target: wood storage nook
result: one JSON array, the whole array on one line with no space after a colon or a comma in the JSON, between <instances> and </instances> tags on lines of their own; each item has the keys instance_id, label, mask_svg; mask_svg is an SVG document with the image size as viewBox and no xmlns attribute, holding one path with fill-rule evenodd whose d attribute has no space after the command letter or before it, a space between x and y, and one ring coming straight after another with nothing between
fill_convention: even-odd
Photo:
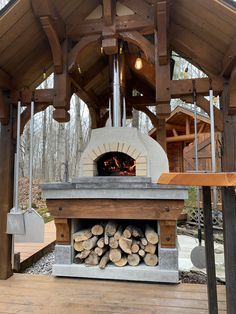
<instances>
[{"instance_id":1,"label":"wood storage nook","mask_svg":"<svg viewBox=\"0 0 236 314\"><path fill-rule=\"evenodd\" d=\"M45 184L42 186L51 215L55 218L57 237L55 265L53 267L53 275L64 276L129 280L151 281L160 282L178 282L178 251L176 245L176 220L181 213L184 205L184 200L187 196L187 190L181 187L161 186L154 185L148 177L95 177L91 178L81 178L71 183ZM118 191L120 198L112 198L114 188ZM104 188L110 196L104 198Z\"/></svg>"}]
</instances>

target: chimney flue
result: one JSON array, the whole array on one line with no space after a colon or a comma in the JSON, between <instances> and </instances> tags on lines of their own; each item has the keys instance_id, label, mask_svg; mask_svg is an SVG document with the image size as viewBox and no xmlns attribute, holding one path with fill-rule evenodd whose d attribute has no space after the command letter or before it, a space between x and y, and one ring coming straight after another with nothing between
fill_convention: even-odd
<instances>
[{"instance_id":1,"label":"chimney flue","mask_svg":"<svg viewBox=\"0 0 236 314\"><path fill-rule=\"evenodd\" d=\"M112 84L113 90L113 100L112 104L113 106L112 110L113 114L113 126L116 127L120 127L121 125L121 101L120 82L120 76L119 63L119 59L118 55L114 55L113 58L113 80Z\"/></svg>"}]
</instances>

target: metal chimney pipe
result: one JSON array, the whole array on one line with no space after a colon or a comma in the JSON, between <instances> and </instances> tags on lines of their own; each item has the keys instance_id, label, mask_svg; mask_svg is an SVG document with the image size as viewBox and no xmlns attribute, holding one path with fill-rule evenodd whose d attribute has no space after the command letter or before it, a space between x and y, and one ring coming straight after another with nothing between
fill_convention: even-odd
<instances>
[{"instance_id":1,"label":"metal chimney pipe","mask_svg":"<svg viewBox=\"0 0 236 314\"><path fill-rule=\"evenodd\" d=\"M119 62L118 55L114 55L113 58L113 102L113 126L116 127L120 127L121 125L121 102L120 83L120 79Z\"/></svg>"}]
</instances>

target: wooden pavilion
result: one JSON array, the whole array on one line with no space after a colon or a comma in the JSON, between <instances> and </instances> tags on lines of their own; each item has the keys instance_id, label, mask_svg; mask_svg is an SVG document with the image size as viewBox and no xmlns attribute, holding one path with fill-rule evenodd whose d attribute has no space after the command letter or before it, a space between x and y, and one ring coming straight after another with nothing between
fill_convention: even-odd
<instances>
[{"instance_id":1,"label":"wooden pavilion","mask_svg":"<svg viewBox=\"0 0 236 314\"><path fill-rule=\"evenodd\" d=\"M157 131L156 140L166 149L166 119L170 114L170 100L176 97L188 102L193 102L193 93L196 92L197 105L209 113L209 101L205 98L212 87L215 96L220 95L221 109L214 108L216 126L222 133L223 142L222 157L222 170L229 172L236 171L236 11L234 2L219 0L134 0L85 0L11 0L7 6L0 11L0 171L0 215L1 219L0 230L0 278L5 279L12 275L11 258L12 237L6 234L6 225L7 213L12 206L14 161L16 130L16 105L19 98L27 106L34 97L37 112L42 111L50 105L54 106L53 118L59 122L69 121L70 98L74 92L88 105L93 129L104 126L108 117L109 97L109 56L119 53L124 54L125 62L125 75L126 81L124 94L127 107L127 116L131 115L132 108L142 111L148 115ZM225 187L223 194L225 201L234 200L224 213L225 256L227 301L229 314L236 310L236 302L234 295L236 288L236 248L235 244L236 232L236 216L235 189ZM206 73L208 78L172 80L173 62L170 57L173 50ZM44 72L48 75L54 71L54 88L45 90L35 89L44 79ZM28 106L21 115L22 129L30 117L30 109ZM140 53L143 64L142 70L135 69L135 60ZM146 106L156 106L157 114L153 114ZM133 89L140 93L133 93Z\"/></svg>"}]
</instances>

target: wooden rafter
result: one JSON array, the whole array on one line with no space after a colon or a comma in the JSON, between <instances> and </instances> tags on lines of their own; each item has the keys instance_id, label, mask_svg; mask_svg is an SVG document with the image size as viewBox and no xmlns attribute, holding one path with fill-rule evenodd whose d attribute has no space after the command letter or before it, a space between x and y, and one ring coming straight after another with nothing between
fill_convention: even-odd
<instances>
[{"instance_id":1,"label":"wooden rafter","mask_svg":"<svg viewBox=\"0 0 236 314\"><path fill-rule=\"evenodd\" d=\"M12 91L10 97L10 102L13 104L17 104L18 100L20 99L24 105L29 105L31 102L33 94L34 94L34 100L36 104L41 105L45 104L50 105L54 104L53 103L53 100L55 96L55 89L38 89L34 90L25 90L21 91L15 90Z\"/></svg>"},{"instance_id":2,"label":"wooden rafter","mask_svg":"<svg viewBox=\"0 0 236 314\"><path fill-rule=\"evenodd\" d=\"M133 30L142 32L143 31L151 33L153 33L154 27L153 22L152 22L137 15L130 15L126 16L117 16L115 17L115 21L116 31L119 32L131 31ZM79 40L80 37L97 34L102 34L104 27L104 23L102 19L95 19L93 20L87 20L82 23L78 23L76 27L72 30L68 31L68 35L71 39L75 40Z\"/></svg>"},{"instance_id":3,"label":"wooden rafter","mask_svg":"<svg viewBox=\"0 0 236 314\"><path fill-rule=\"evenodd\" d=\"M221 64L220 59L221 61L221 54L213 48L205 41L200 38L196 35L185 28L172 22L170 26L170 37L171 45L175 51L182 55L186 58L190 58L191 62L192 63L202 70L207 74L211 76L216 76L220 74ZM215 58L208 58L212 55Z\"/></svg>"},{"instance_id":4,"label":"wooden rafter","mask_svg":"<svg viewBox=\"0 0 236 314\"><path fill-rule=\"evenodd\" d=\"M152 21L154 20L153 7L151 4L141 0L134 0L136 1L130 0L119 0L119 2L126 6L136 14L142 17L143 18L148 19Z\"/></svg>"},{"instance_id":5,"label":"wooden rafter","mask_svg":"<svg viewBox=\"0 0 236 314\"><path fill-rule=\"evenodd\" d=\"M234 68L232 71L229 83L229 114L235 114L236 112L236 64Z\"/></svg>"},{"instance_id":6,"label":"wooden rafter","mask_svg":"<svg viewBox=\"0 0 236 314\"><path fill-rule=\"evenodd\" d=\"M67 32L69 33L73 32L72 33L76 30L78 23L78 21L84 21L87 16L101 3L101 0L87 0L85 1L81 1L81 3L78 7L73 14L70 15L69 21L67 21Z\"/></svg>"},{"instance_id":7,"label":"wooden rafter","mask_svg":"<svg viewBox=\"0 0 236 314\"><path fill-rule=\"evenodd\" d=\"M3 90L7 90L11 89L12 85L11 87L11 79L10 75L1 69L0 70L0 88L5 89Z\"/></svg>"},{"instance_id":8,"label":"wooden rafter","mask_svg":"<svg viewBox=\"0 0 236 314\"><path fill-rule=\"evenodd\" d=\"M71 72L72 72L77 69L77 64L79 64L79 57L83 50L93 43L99 42L101 40L101 36L99 35L94 35L90 36L86 36L82 38L81 39L73 48L69 53L68 56L68 71Z\"/></svg>"},{"instance_id":9,"label":"wooden rafter","mask_svg":"<svg viewBox=\"0 0 236 314\"><path fill-rule=\"evenodd\" d=\"M33 11L36 17L40 18L41 17L50 17L51 19L56 32L60 40L63 40L65 37L65 24L63 20L57 11L52 1L48 0L31 0Z\"/></svg>"},{"instance_id":10,"label":"wooden rafter","mask_svg":"<svg viewBox=\"0 0 236 314\"><path fill-rule=\"evenodd\" d=\"M155 62L155 49L153 44L146 38L140 33L137 31L133 31L127 32L129 31L125 32L121 32L119 33L119 37L125 41L132 43L139 47L143 52L148 62L151 62L153 65Z\"/></svg>"},{"instance_id":11,"label":"wooden rafter","mask_svg":"<svg viewBox=\"0 0 236 314\"><path fill-rule=\"evenodd\" d=\"M54 6L51 1L47 0L32 0L32 5L34 13L39 19L43 29L47 37L50 46L53 59L54 67L56 73L62 73L63 66L62 49L60 42L65 38L65 26L64 22L57 13Z\"/></svg>"},{"instance_id":12,"label":"wooden rafter","mask_svg":"<svg viewBox=\"0 0 236 314\"><path fill-rule=\"evenodd\" d=\"M47 36L50 46L52 54L54 66L54 69L56 73L62 73L63 64L62 63L62 51L60 42L56 31L53 25L53 23L50 17L46 16L42 17L40 17L41 24Z\"/></svg>"},{"instance_id":13,"label":"wooden rafter","mask_svg":"<svg viewBox=\"0 0 236 314\"><path fill-rule=\"evenodd\" d=\"M233 68L236 64L236 37L235 37L225 54L222 63L222 71L221 73L223 76L230 77L231 71L232 73Z\"/></svg>"}]
</instances>

